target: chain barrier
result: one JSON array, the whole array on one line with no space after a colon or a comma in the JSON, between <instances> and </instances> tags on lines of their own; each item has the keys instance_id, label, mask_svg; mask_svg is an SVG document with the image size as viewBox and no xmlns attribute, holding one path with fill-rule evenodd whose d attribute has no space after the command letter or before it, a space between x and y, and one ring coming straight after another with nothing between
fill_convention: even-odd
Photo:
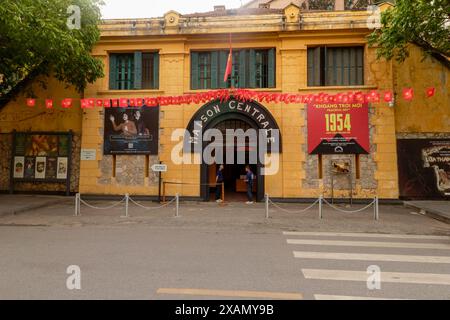
<instances>
[{"instance_id":1,"label":"chain barrier","mask_svg":"<svg viewBox=\"0 0 450 320\"><path fill-rule=\"evenodd\" d=\"M374 205L376 205L376 200L372 201L370 204L363 208L356 210L344 210L337 207L330 203L325 199L322 200L329 206L335 210L344 213L358 213L366 210Z\"/></svg>"},{"instance_id":2,"label":"chain barrier","mask_svg":"<svg viewBox=\"0 0 450 320\"><path fill-rule=\"evenodd\" d=\"M175 196L171 201L170 201L160 206L156 207L147 207L137 202L130 197L129 199L132 203L141 208L145 210L154 210L161 209L168 206L177 200Z\"/></svg>"},{"instance_id":3,"label":"chain barrier","mask_svg":"<svg viewBox=\"0 0 450 320\"><path fill-rule=\"evenodd\" d=\"M308 207L302 210L296 211L286 209L277 204L271 200L267 193L265 196L265 203L266 219L269 219L269 203L283 212L293 214L299 214L304 213L316 206L318 203L319 211L319 219L323 219L323 203L327 204L328 206L337 211L344 213L358 213L366 210L373 206L374 208L374 220L379 221L379 207L378 196L368 205L363 208L356 210L344 210L337 207L332 204L325 199L321 195L314 203Z\"/></svg>"},{"instance_id":4,"label":"chain barrier","mask_svg":"<svg viewBox=\"0 0 450 320\"><path fill-rule=\"evenodd\" d=\"M302 210L296 211L288 210L284 208L283 208L274 202L269 198L269 202L274 206L282 211L286 213L293 214L299 214L304 213L308 211L318 204L320 200L321 199L317 199L313 204L306 208Z\"/></svg>"},{"instance_id":5,"label":"chain barrier","mask_svg":"<svg viewBox=\"0 0 450 320\"><path fill-rule=\"evenodd\" d=\"M123 198L123 199L116 203L110 206L106 207L97 207L89 204L85 201L80 198L80 203L81 203L88 207L92 209L99 210L108 210L116 207L123 203L126 199L126 197Z\"/></svg>"},{"instance_id":6,"label":"chain barrier","mask_svg":"<svg viewBox=\"0 0 450 320\"><path fill-rule=\"evenodd\" d=\"M145 210L156 210L164 208L175 202L176 204L176 217L179 217L179 193L170 201L160 206L154 207L147 207L141 204L134 200L127 194L126 194L124 198L118 202L110 206L104 207L99 207L92 205L88 203L84 200L82 200L79 192L75 197L75 216L79 216L81 215L80 211L81 207L81 203L89 208L96 210L109 210L115 208L125 202L125 215L120 217L129 218L129 202L133 203L138 207Z\"/></svg>"}]
</instances>

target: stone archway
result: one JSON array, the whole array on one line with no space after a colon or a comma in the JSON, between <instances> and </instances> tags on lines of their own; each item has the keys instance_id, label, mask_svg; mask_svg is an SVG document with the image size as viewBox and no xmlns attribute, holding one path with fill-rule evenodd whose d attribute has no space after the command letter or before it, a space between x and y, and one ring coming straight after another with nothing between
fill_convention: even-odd
<instances>
[{"instance_id":1,"label":"stone archway","mask_svg":"<svg viewBox=\"0 0 450 320\"><path fill-rule=\"evenodd\" d=\"M271 132L277 129L280 134L279 126L270 112L262 105L255 101L249 101L245 102L232 98L226 101L215 100L208 103L201 107L194 115L188 125L187 129L190 134L189 141L185 140L185 150L191 150L191 152L203 152L206 145L203 141L202 136L208 129L215 128L219 123L229 120L239 120L247 123L249 127L257 130L264 130L265 141L261 141L258 137L258 146L264 144L268 153L272 152L272 147L275 145L279 146L275 152L281 152L281 134L272 136ZM206 201L209 199L208 176L208 165L202 160L200 181L202 185L200 189L201 198ZM257 187L257 200L260 201L264 199L264 178L262 174L263 165L258 156L257 170L256 174L258 182Z\"/></svg>"}]
</instances>

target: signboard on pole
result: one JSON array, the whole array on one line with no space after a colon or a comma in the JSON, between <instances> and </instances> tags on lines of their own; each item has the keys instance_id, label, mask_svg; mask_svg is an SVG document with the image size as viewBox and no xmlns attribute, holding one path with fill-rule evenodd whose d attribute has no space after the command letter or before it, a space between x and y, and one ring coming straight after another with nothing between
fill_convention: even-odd
<instances>
[{"instance_id":1,"label":"signboard on pole","mask_svg":"<svg viewBox=\"0 0 450 320\"><path fill-rule=\"evenodd\" d=\"M153 172L167 172L167 165L163 164L154 164L151 168Z\"/></svg>"},{"instance_id":2,"label":"signboard on pole","mask_svg":"<svg viewBox=\"0 0 450 320\"><path fill-rule=\"evenodd\" d=\"M368 103L313 103L308 105L307 109L308 133L308 154L366 154L370 153L369 130L369 112Z\"/></svg>"}]
</instances>

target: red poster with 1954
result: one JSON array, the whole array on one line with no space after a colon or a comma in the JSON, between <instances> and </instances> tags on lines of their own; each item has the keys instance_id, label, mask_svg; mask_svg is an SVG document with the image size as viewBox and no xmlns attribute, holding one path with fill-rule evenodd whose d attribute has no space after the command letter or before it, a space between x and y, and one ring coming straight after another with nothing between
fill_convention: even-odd
<instances>
[{"instance_id":1,"label":"red poster with 1954","mask_svg":"<svg viewBox=\"0 0 450 320\"><path fill-rule=\"evenodd\" d=\"M369 131L369 112L368 103L313 103L308 105L307 110L308 132L308 154L367 154L370 152Z\"/></svg>"}]
</instances>

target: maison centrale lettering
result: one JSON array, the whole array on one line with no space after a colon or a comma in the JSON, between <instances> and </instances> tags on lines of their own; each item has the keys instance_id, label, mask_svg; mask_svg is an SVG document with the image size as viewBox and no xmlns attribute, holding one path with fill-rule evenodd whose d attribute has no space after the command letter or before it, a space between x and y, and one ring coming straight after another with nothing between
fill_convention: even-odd
<instances>
[{"instance_id":1,"label":"maison centrale lettering","mask_svg":"<svg viewBox=\"0 0 450 320\"><path fill-rule=\"evenodd\" d=\"M187 129L190 135L189 142L186 141L185 145L196 145L201 142L200 135L208 129L212 129L222 121L228 120L239 119L248 123L252 128L263 132L269 152L272 150L271 146L276 145L281 148L281 140L279 128L274 118L267 109L255 101L250 101L244 102L232 98L232 99L222 102L218 100L213 101L205 105L194 115L189 124ZM196 152L199 148L195 148L191 151ZM272 133L277 129L277 134Z\"/></svg>"}]
</instances>

